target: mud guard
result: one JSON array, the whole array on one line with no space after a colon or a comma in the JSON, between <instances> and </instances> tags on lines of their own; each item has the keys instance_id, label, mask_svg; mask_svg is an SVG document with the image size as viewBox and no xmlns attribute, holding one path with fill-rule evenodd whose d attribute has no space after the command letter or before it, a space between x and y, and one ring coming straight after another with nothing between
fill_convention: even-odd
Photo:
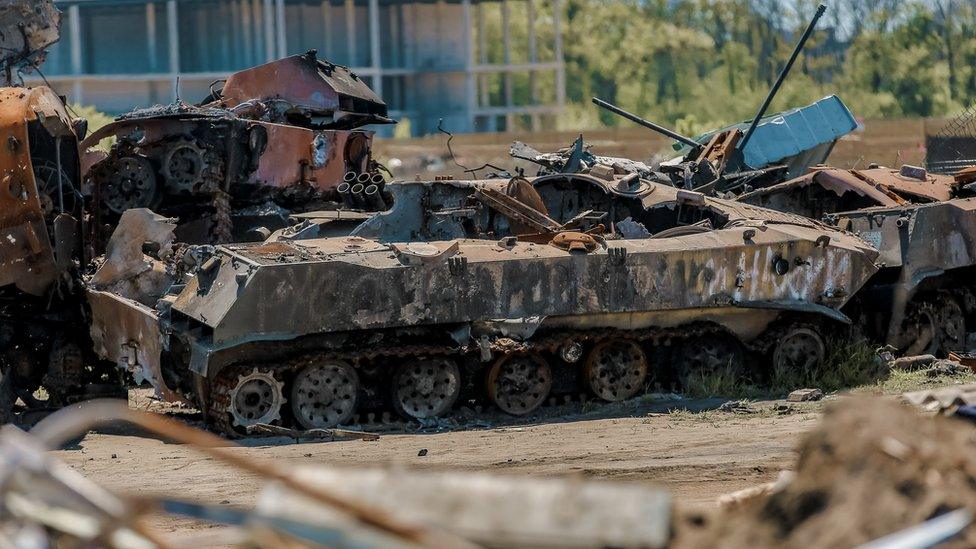
<instances>
[{"instance_id":1,"label":"mud guard","mask_svg":"<svg viewBox=\"0 0 976 549\"><path fill-rule=\"evenodd\" d=\"M816 314L821 315L846 325L851 325L852 321L849 317L839 311L824 305L809 302L787 301L778 300L776 301L758 300L760 301L746 301L738 303L735 305L746 308L769 309Z\"/></svg>"}]
</instances>

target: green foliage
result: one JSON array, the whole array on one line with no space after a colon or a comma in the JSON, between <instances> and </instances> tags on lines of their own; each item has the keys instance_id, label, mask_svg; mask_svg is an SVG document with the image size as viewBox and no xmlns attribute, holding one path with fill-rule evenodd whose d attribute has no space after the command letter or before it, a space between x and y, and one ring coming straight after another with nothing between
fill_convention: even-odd
<instances>
[{"instance_id":1,"label":"green foliage","mask_svg":"<svg viewBox=\"0 0 976 549\"><path fill-rule=\"evenodd\" d=\"M788 392L795 389L807 387L815 387L825 391L839 390L874 383L887 378L890 372L888 366L879 357L872 346L865 339L852 337L836 341L828 346L828 353L819 369L811 372L798 372L794 375L774 380L773 389L778 392Z\"/></svg>"},{"instance_id":2,"label":"green foliage","mask_svg":"<svg viewBox=\"0 0 976 549\"><path fill-rule=\"evenodd\" d=\"M89 134L114 121L113 117L97 110L95 106L86 106L74 104L70 106L70 113L77 118L85 118L88 122L88 130Z\"/></svg>"},{"instance_id":3,"label":"green foliage","mask_svg":"<svg viewBox=\"0 0 976 549\"><path fill-rule=\"evenodd\" d=\"M817 3L813 0L786 2L756 0L565 0L563 33L568 109L558 124L564 129L619 125L623 120L590 104L590 98L595 95L685 133L693 134L751 117L789 55ZM775 110L806 104L834 92L841 96L859 117L949 116L976 100L976 3L959 0L846 0L830 4L832 10L824 17L773 106ZM489 18L488 40L493 56L501 56L501 28L496 19ZM512 32L513 60L525 58L518 46L526 29L516 26ZM527 100L530 93L527 85L515 85L515 102ZM501 81L490 86L493 100L502 100ZM539 24L536 31L543 33L548 25ZM548 42L540 37L539 47Z\"/></svg>"}]
</instances>

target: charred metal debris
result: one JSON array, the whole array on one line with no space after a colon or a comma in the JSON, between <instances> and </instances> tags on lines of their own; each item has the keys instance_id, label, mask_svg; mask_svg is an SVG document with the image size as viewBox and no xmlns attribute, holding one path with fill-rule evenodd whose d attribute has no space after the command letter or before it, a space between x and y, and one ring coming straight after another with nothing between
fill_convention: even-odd
<instances>
[{"instance_id":1,"label":"charred metal debris","mask_svg":"<svg viewBox=\"0 0 976 549\"><path fill-rule=\"evenodd\" d=\"M0 90L0 136L10 152L0 164L5 186L0 258L3 364L0 407L7 411L18 397L31 407L56 406L122 388L121 374L147 382L166 400L187 402L203 410L210 423L230 437L273 428L291 431L333 428L374 414L430 421L463 404L489 404L512 415L530 414L556 397L584 392L606 401L622 401L658 384L685 390L713 379L773 381L820 368L838 334L857 330L908 354L966 351L976 316L973 170L934 176L922 168L842 170L819 167L836 140L857 124L837 97L769 117L765 113L782 77L752 121L694 139L678 135L681 155L657 166L593 154L581 138L565 150L546 155L517 142L510 153L540 165L537 175L387 183L371 153L372 134L363 125L388 122L386 105L353 74L308 52L233 74L202 101L134 111L86 138L84 124L69 118L59 97L46 88ZM47 402L33 401L42 386L50 396ZM106 152L93 147L110 138L116 140Z\"/></svg>"},{"instance_id":2,"label":"charred metal debris","mask_svg":"<svg viewBox=\"0 0 976 549\"><path fill-rule=\"evenodd\" d=\"M211 86L211 94L197 105L182 103L133 111L97 131L82 142L86 192L100 223L113 226L123 212L133 208L151 208L178 220L177 234L181 242L221 242L263 240L273 231L288 225L288 214L335 208L341 203L348 208L379 211L387 206L385 179L371 153L373 132L362 128L370 124L390 124L385 103L349 69L317 58L314 50L239 72ZM115 140L107 153L93 147L109 139Z\"/></svg>"}]
</instances>

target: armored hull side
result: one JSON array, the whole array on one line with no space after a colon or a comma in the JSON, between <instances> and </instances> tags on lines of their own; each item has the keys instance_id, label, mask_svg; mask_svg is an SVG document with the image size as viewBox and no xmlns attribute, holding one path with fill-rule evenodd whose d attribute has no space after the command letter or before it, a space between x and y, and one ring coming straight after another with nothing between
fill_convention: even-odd
<instances>
[{"instance_id":1,"label":"armored hull side","mask_svg":"<svg viewBox=\"0 0 976 549\"><path fill-rule=\"evenodd\" d=\"M601 314L639 313L767 304L783 310L819 310L832 316L875 271L873 250L858 238L825 229L791 225L743 226L728 229L663 239L619 240L605 243L590 253L574 253L549 244L476 240L382 244L354 237L221 247L217 254L220 264L212 275L195 277L177 299L172 309L210 328L215 349L263 337L285 339L321 333L437 325L482 323L494 321Z\"/></svg>"}]
</instances>

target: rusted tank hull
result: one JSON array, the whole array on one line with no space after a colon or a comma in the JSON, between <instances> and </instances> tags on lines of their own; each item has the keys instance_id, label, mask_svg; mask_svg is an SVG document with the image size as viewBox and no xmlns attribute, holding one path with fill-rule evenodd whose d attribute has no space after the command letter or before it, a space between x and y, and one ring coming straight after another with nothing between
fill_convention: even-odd
<instances>
[{"instance_id":1,"label":"rusted tank hull","mask_svg":"<svg viewBox=\"0 0 976 549\"><path fill-rule=\"evenodd\" d=\"M60 140L62 149L61 182L70 187L70 174L77 174L77 144L69 118L57 96L47 87L31 88L0 88L0 126L6 150L0 158L0 182L5 190L0 197L0 286L12 285L29 294L42 295L56 280L59 270L45 220L53 222L59 181L56 176L47 181L37 178L56 173L58 161L54 154L55 142ZM65 194L71 193L73 188L61 188ZM41 151L50 151L50 157Z\"/></svg>"},{"instance_id":2,"label":"rusted tank hull","mask_svg":"<svg viewBox=\"0 0 976 549\"><path fill-rule=\"evenodd\" d=\"M288 214L337 208L341 201L350 208L375 211L387 208L385 183L371 154L373 131L361 129L364 125L394 123L386 117L388 107L353 73L346 68L317 59L314 52L289 57L235 73L198 106L182 102L133 111L97 131L81 143L87 192L106 225L113 225L125 210L148 207L181 220L180 240L192 243L214 243L264 240L272 231L288 226ZM340 184L362 182L362 188L339 193Z\"/></svg>"},{"instance_id":3,"label":"rusted tank hull","mask_svg":"<svg viewBox=\"0 0 976 549\"><path fill-rule=\"evenodd\" d=\"M701 375L763 375L746 367L746 353L769 358L782 370L794 364L781 342L806 342L805 368L823 357L825 342L809 326L836 326L849 321L839 310L876 273L876 250L856 236L805 219L625 177L607 180L574 174L533 179L394 184L395 208L366 220L351 236L307 239L285 234L264 243L225 245L194 261L201 266L185 284L163 299L156 328L127 301L93 293L93 332L103 355L151 379L163 395L179 393L195 401L223 431L234 434L260 422L293 422L306 428L350 421L355 410L389 400L396 411L414 418L441 416L467 391L482 387L486 398L511 414L529 413L551 394L581 384L606 401L628 398L654 379L670 376L686 387ZM145 349L130 348L146 337L151 340Z\"/></svg>"},{"instance_id":4,"label":"rusted tank hull","mask_svg":"<svg viewBox=\"0 0 976 549\"><path fill-rule=\"evenodd\" d=\"M976 198L960 198L927 204L909 204L894 208L868 208L863 210L833 214L827 218L842 228L852 231L879 248L882 273L865 294L866 321L879 339L914 354L925 352L943 354L964 349L966 333L974 330L973 314L976 310L976 286L972 282L976 269Z\"/></svg>"},{"instance_id":5,"label":"rusted tank hull","mask_svg":"<svg viewBox=\"0 0 976 549\"><path fill-rule=\"evenodd\" d=\"M411 245L384 245L353 238L285 244L225 247L213 281L195 277L173 306L174 310L211 328L215 347L253 339L258 334L280 338L327 332L389 328L398 326L449 324L582 315L701 309L759 302L781 302L784 307L810 305L837 309L874 273L873 254L848 236L821 247L816 240L825 233L779 225L745 240L746 227L656 241L620 241L592 254L576 255L547 244L518 243L509 247L479 240L425 243L437 257L428 259L411 251ZM790 269L781 276L772 271L778 259L789 261ZM281 296L272 306L268 299Z\"/></svg>"},{"instance_id":6,"label":"rusted tank hull","mask_svg":"<svg viewBox=\"0 0 976 549\"><path fill-rule=\"evenodd\" d=\"M918 167L904 166L899 170L880 167L864 170L818 169L800 178L740 196L739 201L825 220L845 230L852 231L879 249L880 272L861 293L850 308L865 333L880 342L892 345L907 354L946 354L967 348L966 334L976 330L976 288L971 280L974 271L976 218L971 198L958 198L972 195L972 173L964 171L953 176L933 175Z\"/></svg>"}]
</instances>

